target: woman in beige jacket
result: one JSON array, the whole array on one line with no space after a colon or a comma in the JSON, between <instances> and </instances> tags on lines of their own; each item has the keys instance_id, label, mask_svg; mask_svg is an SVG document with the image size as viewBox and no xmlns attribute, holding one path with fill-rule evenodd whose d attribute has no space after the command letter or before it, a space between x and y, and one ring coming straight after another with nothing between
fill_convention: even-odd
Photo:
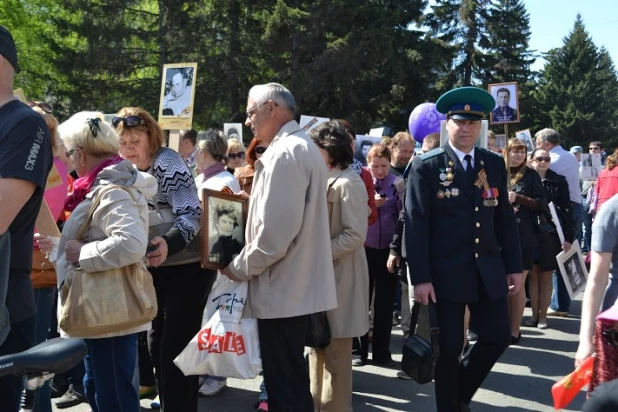
<instances>
[{"instance_id":1,"label":"woman in beige jacket","mask_svg":"<svg viewBox=\"0 0 618 412\"><path fill-rule=\"evenodd\" d=\"M367 292L369 285L368 268L363 245L366 237L368 221L367 192L363 182L357 173L349 167L353 160L353 153L351 147L351 137L340 123L331 120L313 130L310 135L320 150L329 169L327 195L332 253L335 276L338 308L327 312L331 333L331 344L325 349L310 349L309 356L310 382L315 412L352 412L352 343L354 337L364 335L369 329L367 313L369 305Z\"/></svg>"},{"instance_id":2,"label":"woman in beige jacket","mask_svg":"<svg viewBox=\"0 0 618 412\"><path fill-rule=\"evenodd\" d=\"M69 288L74 279L75 269L79 267L88 273L129 266L145 259L148 237L148 200L156 193L156 181L153 177L134 168L130 161L118 157L119 139L113 128L102 120L102 114L81 112L75 115L60 126L67 150L67 156L79 177L74 183L72 192L65 203L65 210L72 212L65 224L56 250L52 250L52 239L36 234L40 248L43 253L51 252L50 260L55 261L59 284ZM133 328L85 339L88 351L85 361L86 374L84 380L85 394L93 411L104 412L130 411L136 412L140 411L138 389L133 384L137 354L138 333L149 329L152 323L147 322ZM111 306L123 299L122 286L109 285L110 289L96 291L108 297ZM81 238L77 237L80 228L88 217L92 203L100 192L100 203L95 210L86 232ZM63 301L59 298L59 314L64 309ZM63 336L69 335L61 330ZM97 307L90 308L96 312Z\"/></svg>"}]
</instances>

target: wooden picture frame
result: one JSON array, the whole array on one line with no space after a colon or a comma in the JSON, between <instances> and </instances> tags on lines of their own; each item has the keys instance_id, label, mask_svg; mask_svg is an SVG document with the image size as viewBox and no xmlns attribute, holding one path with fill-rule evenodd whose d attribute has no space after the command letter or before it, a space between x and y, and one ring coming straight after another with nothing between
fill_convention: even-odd
<instances>
[{"instance_id":1,"label":"wooden picture frame","mask_svg":"<svg viewBox=\"0 0 618 412\"><path fill-rule=\"evenodd\" d=\"M519 98L518 93L518 86L516 82L506 82L508 83L488 84L488 92L491 94L495 101L495 106L490 115L490 124L492 125L516 123L520 122ZM508 99L506 107L503 111L499 111L499 102L500 98L499 94L505 96L508 91Z\"/></svg>"},{"instance_id":2,"label":"wooden picture frame","mask_svg":"<svg viewBox=\"0 0 618 412\"><path fill-rule=\"evenodd\" d=\"M201 248L201 268L220 270L226 268L245 245L245 231L248 213L248 199L242 196L203 188L202 205Z\"/></svg>"}]
</instances>

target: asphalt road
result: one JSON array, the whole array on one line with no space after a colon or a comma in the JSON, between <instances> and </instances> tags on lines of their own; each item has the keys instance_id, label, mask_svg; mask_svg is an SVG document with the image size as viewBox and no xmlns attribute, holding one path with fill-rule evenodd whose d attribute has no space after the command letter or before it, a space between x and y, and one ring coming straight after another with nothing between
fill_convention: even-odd
<instances>
[{"instance_id":1,"label":"asphalt road","mask_svg":"<svg viewBox=\"0 0 618 412\"><path fill-rule=\"evenodd\" d=\"M509 412L554 411L550 388L559 379L572 371L574 355L577 348L577 337L579 326L580 301L574 301L572 311L574 315L569 318L550 318L550 329L545 330L523 327L520 344L509 348L494 368L470 405L473 412ZM436 411L432 384L421 386L411 381L404 381L396 378L396 370L369 366L354 369L354 389L353 406L355 412L390 411L394 412L423 411ZM251 412L258 395L260 380L242 380L228 379L228 387L217 396L199 401L199 412ZM395 359L399 361L403 337L400 328L396 327L393 332L391 346ZM566 411L580 411L586 394L582 391ZM91 410L85 403L64 411L79 412ZM150 399L142 401L142 411L150 411ZM528 318L530 311L527 307L524 320Z\"/></svg>"}]
</instances>

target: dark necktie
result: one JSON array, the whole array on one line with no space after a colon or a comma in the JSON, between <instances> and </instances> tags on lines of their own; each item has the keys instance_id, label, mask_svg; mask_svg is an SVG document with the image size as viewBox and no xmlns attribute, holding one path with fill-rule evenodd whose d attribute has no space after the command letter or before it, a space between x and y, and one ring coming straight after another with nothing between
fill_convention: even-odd
<instances>
[{"instance_id":1,"label":"dark necktie","mask_svg":"<svg viewBox=\"0 0 618 412\"><path fill-rule=\"evenodd\" d=\"M474 168L471 162L472 162L472 155L468 154L464 156L464 160L466 160L466 173L470 181L473 182L474 178Z\"/></svg>"}]
</instances>

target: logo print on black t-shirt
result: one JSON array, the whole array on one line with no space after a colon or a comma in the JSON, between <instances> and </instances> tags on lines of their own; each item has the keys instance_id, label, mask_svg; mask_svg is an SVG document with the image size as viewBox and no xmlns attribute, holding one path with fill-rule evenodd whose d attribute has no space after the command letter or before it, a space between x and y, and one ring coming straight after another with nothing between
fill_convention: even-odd
<instances>
[{"instance_id":1,"label":"logo print on black t-shirt","mask_svg":"<svg viewBox=\"0 0 618 412\"><path fill-rule=\"evenodd\" d=\"M39 131L37 132L36 137L29 154L27 161L25 165L25 169L30 171L34 170L40 147L44 137L44 133L43 129L39 126Z\"/></svg>"}]
</instances>

